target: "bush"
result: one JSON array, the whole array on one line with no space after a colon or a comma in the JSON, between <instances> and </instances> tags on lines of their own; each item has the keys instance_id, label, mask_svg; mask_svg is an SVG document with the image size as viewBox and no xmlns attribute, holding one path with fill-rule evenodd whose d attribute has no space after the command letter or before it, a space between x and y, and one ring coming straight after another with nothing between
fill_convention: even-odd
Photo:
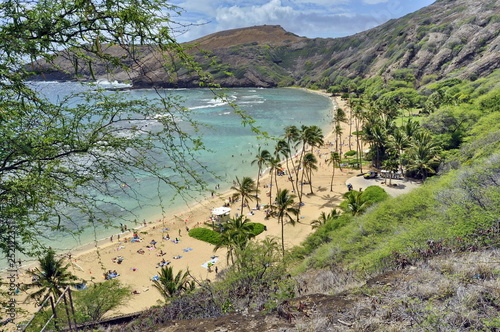
<instances>
[{"instance_id":1,"label":"bush","mask_svg":"<svg viewBox=\"0 0 500 332\"><path fill-rule=\"evenodd\" d=\"M260 223L249 223L253 228L253 233L256 236L260 234L265 230L266 226Z\"/></svg>"},{"instance_id":2,"label":"bush","mask_svg":"<svg viewBox=\"0 0 500 332\"><path fill-rule=\"evenodd\" d=\"M192 237L199 240L215 245L219 243L220 241L220 236L218 232L205 228L194 228L190 230L188 234Z\"/></svg>"},{"instance_id":3,"label":"bush","mask_svg":"<svg viewBox=\"0 0 500 332\"><path fill-rule=\"evenodd\" d=\"M368 186L363 192L363 200L369 202L371 203L369 204L374 204L382 201L389 197L385 190L382 188L378 186Z\"/></svg>"},{"instance_id":4,"label":"bush","mask_svg":"<svg viewBox=\"0 0 500 332\"><path fill-rule=\"evenodd\" d=\"M188 235L194 238L211 244L216 245L220 242L220 234L213 230L205 228L194 228L189 231ZM265 226L260 223L249 223L253 229L252 233L256 236L260 234L265 230Z\"/></svg>"},{"instance_id":5,"label":"bush","mask_svg":"<svg viewBox=\"0 0 500 332\"><path fill-rule=\"evenodd\" d=\"M351 150L347 152L343 155L346 157L348 157L356 155L358 153L354 150Z\"/></svg>"}]
</instances>

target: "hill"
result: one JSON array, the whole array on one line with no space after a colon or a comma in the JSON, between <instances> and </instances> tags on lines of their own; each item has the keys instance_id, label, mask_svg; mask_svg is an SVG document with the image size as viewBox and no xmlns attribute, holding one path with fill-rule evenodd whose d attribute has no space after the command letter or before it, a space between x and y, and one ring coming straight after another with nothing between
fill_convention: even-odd
<instances>
[{"instance_id":1,"label":"hill","mask_svg":"<svg viewBox=\"0 0 500 332\"><path fill-rule=\"evenodd\" d=\"M410 69L418 85L434 80L455 77L469 79L486 76L500 65L500 4L494 0L440 0L427 7L399 19L391 20L380 26L345 38L304 38L285 31L281 26L257 26L214 33L183 45L188 51L213 77L215 83L228 87L269 87L294 85L325 88L335 83L339 77L356 77L367 78L379 75L387 79L394 78L400 68ZM134 64L132 71L124 71L118 68L111 69L105 65L93 69L97 79L118 80L131 80L135 87L157 86L172 87L197 87L201 78L186 68L176 68L174 60L146 47L135 50L143 53L141 62ZM62 79L71 77L62 72L71 72L76 66L70 62L71 56L63 52L56 63L60 70L54 71L45 64L41 64L36 71L45 73L45 77ZM127 50L109 47L105 52L126 57ZM90 71L83 69L78 73L85 79L90 79Z\"/></svg>"}]
</instances>

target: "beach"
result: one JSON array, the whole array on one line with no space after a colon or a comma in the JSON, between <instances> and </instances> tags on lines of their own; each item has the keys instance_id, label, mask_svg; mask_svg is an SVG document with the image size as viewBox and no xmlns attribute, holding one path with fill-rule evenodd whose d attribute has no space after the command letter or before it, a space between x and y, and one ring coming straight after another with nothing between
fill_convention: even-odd
<instances>
[{"instance_id":1,"label":"beach","mask_svg":"<svg viewBox=\"0 0 500 332\"><path fill-rule=\"evenodd\" d=\"M213 251L213 245L191 238L187 230L202 226L210 219L212 209L225 205L233 192L219 192L185 211L167 218L160 216L149 216L141 226L134 229L128 229L107 239L64 254L72 272L89 286L94 282L105 281L105 275L116 273L116 278L124 285L130 286L134 293L126 305L120 307L106 316L112 316L140 311L163 302L161 295L153 286L152 280L159 272L161 263L172 266L175 274L180 270L189 270L191 275L198 280L217 280L216 270L220 272L226 267L225 250ZM299 245L312 231L311 222L319 217L321 212L329 212L341 202L342 196L347 190L346 181L360 172L346 167L335 170L333 190L329 191L333 168L325 162L335 147L334 136L330 133L324 133L324 146L315 149L314 153L318 159L318 170L313 174L312 185L314 194L304 195L299 222L294 226L285 224L285 244L287 248ZM247 207L244 212L251 221L264 224L267 229L255 239L258 241L270 236L281 238L281 227L275 218L266 219L263 209L250 212ZM261 204L269 204L269 173L260 178L259 185ZM277 176L278 188L293 190L287 176ZM241 213L239 201L231 204L231 217ZM343 123L343 135L342 140L346 145L349 132L349 123ZM336 106L346 109L345 102L336 97L332 113ZM21 273L21 282L27 282L25 273ZM30 311L35 310L32 304L25 307ZM271 199L276 195L272 186ZM210 261L213 265L210 271L207 266ZM256 165L254 178L256 179L258 170ZM309 193L309 184L303 191ZM348 151L350 147L344 147L343 152ZM229 183L235 179L226 179Z\"/></svg>"}]
</instances>

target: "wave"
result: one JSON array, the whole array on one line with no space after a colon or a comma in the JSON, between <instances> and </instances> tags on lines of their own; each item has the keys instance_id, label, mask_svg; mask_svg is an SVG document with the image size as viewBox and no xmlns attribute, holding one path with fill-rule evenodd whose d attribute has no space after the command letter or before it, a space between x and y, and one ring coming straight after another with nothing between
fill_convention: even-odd
<instances>
[{"instance_id":1,"label":"wave","mask_svg":"<svg viewBox=\"0 0 500 332\"><path fill-rule=\"evenodd\" d=\"M116 81L101 80L97 80L94 84L95 84L101 87L110 87L117 88L132 87L132 84L128 83L124 83Z\"/></svg>"},{"instance_id":2,"label":"wave","mask_svg":"<svg viewBox=\"0 0 500 332\"><path fill-rule=\"evenodd\" d=\"M251 100L253 101L238 102L238 104L261 104L265 103L265 100Z\"/></svg>"},{"instance_id":3,"label":"wave","mask_svg":"<svg viewBox=\"0 0 500 332\"><path fill-rule=\"evenodd\" d=\"M209 104L197 106L189 107L190 110L202 109L209 108L213 108L227 105L227 103L225 102L214 102L213 104Z\"/></svg>"},{"instance_id":4,"label":"wave","mask_svg":"<svg viewBox=\"0 0 500 332\"><path fill-rule=\"evenodd\" d=\"M65 82L55 81L31 81L27 83L31 84L35 83L36 85L51 84L61 84Z\"/></svg>"}]
</instances>

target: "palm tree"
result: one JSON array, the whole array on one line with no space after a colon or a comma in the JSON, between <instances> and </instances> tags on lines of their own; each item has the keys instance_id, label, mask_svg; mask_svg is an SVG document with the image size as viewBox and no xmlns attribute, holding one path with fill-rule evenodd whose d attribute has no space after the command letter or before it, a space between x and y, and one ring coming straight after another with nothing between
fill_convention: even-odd
<instances>
[{"instance_id":1,"label":"palm tree","mask_svg":"<svg viewBox=\"0 0 500 332\"><path fill-rule=\"evenodd\" d=\"M311 153L315 147L319 147L323 145L324 143L323 139L324 137L323 133L321 128L315 125L313 125L306 128L305 133L306 144L310 146L311 148Z\"/></svg>"},{"instance_id":2,"label":"palm tree","mask_svg":"<svg viewBox=\"0 0 500 332\"><path fill-rule=\"evenodd\" d=\"M166 300L179 295L183 293L191 291L195 289L195 284L193 280L189 280L190 276L189 271L183 272L182 270L178 271L176 275L174 275L173 268L172 266L166 266L162 267L157 280L153 280L153 285L160 293L164 298Z\"/></svg>"},{"instance_id":3,"label":"palm tree","mask_svg":"<svg viewBox=\"0 0 500 332\"><path fill-rule=\"evenodd\" d=\"M338 153L342 154L342 145L341 141L343 132L342 127L340 123L338 123L335 125L336 141L336 146L335 151L340 152ZM339 143L340 141L340 145Z\"/></svg>"},{"instance_id":4,"label":"palm tree","mask_svg":"<svg viewBox=\"0 0 500 332\"><path fill-rule=\"evenodd\" d=\"M401 175L404 175L402 159L403 153L405 149L409 146L408 136L406 135L405 131L400 129L401 128L398 128L393 131L392 135L389 136L389 145L395 152L398 160L399 166L399 168Z\"/></svg>"},{"instance_id":5,"label":"palm tree","mask_svg":"<svg viewBox=\"0 0 500 332\"><path fill-rule=\"evenodd\" d=\"M351 140L352 136L352 127L353 119L355 116L356 109L360 109L362 107L360 106L362 102L360 98L353 98L351 95L348 101L349 109L349 131L348 142L349 150L352 150L352 144Z\"/></svg>"},{"instance_id":6,"label":"palm tree","mask_svg":"<svg viewBox=\"0 0 500 332\"><path fill-rule=\"evenodd\" d=\"M402 128L404 132L406 135L407 139L412 139L415 134L420 130L420 124L417 122L410 120L408 122L404 124Z\"/></svg>"},{"instance_id":7,"label":"palm tree","mask_svg":"<svg viewBox=\"0 0 500 332\"><path fill-rule=\"evenodd\" d=\"M25 288L38 288L39 290L30 294L28 298L35 299L39 303L48 296L51 295L56 299L62 294L62 290L68 286L73 286L78 284L81 282L77 282L77 277L71 274L68 270L71 265L63 263L64 258L56 259L54 250L50 249L46 252L44 257L39 258L39 266L33 270L28 270L27 272L32 278L33 282Z\"/></svg>"},{"instance_id":8,"label":"palm tree","mask_svg":"<svg viewBox=\"0 0 500 332\"><path fill-rule=\"evenodd\" d=\"M323 136L321 128L315 125L311 126L306 126L302 125L300 133L300 139L302 143L302 147L300 156L298 161L298 165L303 165L303 158L306 152L306 148L308 144L311 148L311 153L314 147L323 145ZM299 171L297 170L295 179L297 191L300 189L298 182L299 182ZM302 177L303 179L303 174Z\"/></svg>"},{"instance_id":9,"label":"palm tree","mask_svg":"<svg viewBox=\"0 0 500 332\"><path fill-rule=\"evenodd\" d=\"M342 108L336 108L334 117L335 119L335 125L336 141L336 145L335 150L338 151L336 152L341 151L341 147L339 151L339 142L341 141L342 131L341 122L346 122L347 118L345 112Z\"/></svg>"},{"instance_id":10,"label":"palm tree","mask_svg":"<svg viewBox=\"0 0 500 332\"><path fill-rule=\"evenodd\" d=\"M233 265L235 261L235 256L238 251L244 250L248 243L250 239L254 238L255 234L248 218L242 215L235 218L229 220L223 226L223 231L220 235L220 240L218 244L214 246L214 252L218 250L223 247L227 249L227 260L229 264L230 259Z\"/></svg>"},{"instance_id":11,"label":"palm tree","mask_svg":"<svg viewBox=\"0 0 500 332\"><path fill-rule=\"evenodd\" d=\"M274 186L276 187L276 191L278 191L279 190L277 180L277 170L281 168L281 165L278 158L272 157L271 157L268 162L268 166L270 171L270 180L269 191L270 203L271 205L272 199L273 178L274 176L275 182Z\"/></svg>"},{"instance_id":12,"label":"palm tree","mask_svg":"<svg viewBox=\"0 0 500 332\"><path fill-rule=\"evenodd\" d=\"M347 202L346 212L349 212L354 216L358 215L365 211L369 204L367 201L365 201L363 196L363 192L359 191L349 191L349 192L345 194L345 195Z\"/></svg>"},{"instance_id":13,"label":"palm tree","mask_svg":"<svg viewBox=\"0 0 500 332\"><path fill-rule=\"evenodd\" d=\"M291 216L298 216L299 210L294 207L294 195L290 195L287 189L279 190L276 197L275 205L270 205L271 213L273 216L277 217L279 223L281 223L282 252L285 253L284 238L284 228L285 222L289 223L294 226L297 221Z\"/></svg>"},{"instance_id":14,"label":"palm tree","mask_svg":"<svg viewBox=\"0 0 500 332\"><path fill-rule=\"evenodd\" d=\"M293 126L289 126L285 127L285 133L284 137L288 144L290 145L291 143L298 142L300 136L298 128L296 126L292 125Z\"/></svg>"},{"instance_id":15,"label":"palm tree","mask_svg":"<svg viewBox=\"0 0 500 332\"><path fill-rule=\"evenodd\" d=\"M362 125L363 114L363 110L362 106L365 102L361 99L360 98L359 104L353 111L354 119L355 123L356 137L356 147L358 164L360 168L360 172L363 173L362 160L362 144L360 138L361 138L360 125L361 124Z\"/></svg>"},{"instance_id":16,"label":"palm tree","mask_svg":"<svg viewBox=\"0 0 500 332\"><path fill-rule=\"evenodd\" d=\"M281 162L281 158L283 157L287 160L290 155L291 151L289 146L287 142L284 140L279 140L276 145L274 154L276 159L279 161L277 162ZM281 169L281 164L279 166Z\"/></svg>"},{"instance_id":17,"label":"palm tree","mask_svg":"<svg viewBox=\"0 0 500 332\"><path fill-rule=\"evenodd\" d=\"M374 155L374 160L373 165L377 168L379 168L381 163L382 157L384 156L386 144L386 133L385 129L382 124L375 124L371 126L366 126L364 131L368 139L371 143L371 150Z\"/></svg>"},{"instance_id":18,"label":"palm tree","mask_svg":"<svg viewBox=\"0 0 500 332\"><path fill-rule=\"evenodd\" d=\"M292 153L292 149L294 152L296 148L300 137L298 128L295 126L289 126L285 128L285 133L284 138L288 144L289 156L286 157L286 166L290 177L292 176L292 172L290 171L289 160ZM292 189L296 192L295 182L293 180L291 181L292 185Z\"/></svg>"},{"instance_id":19,"label":"palm tree","mask_svg":"<svg viewBox=\"0 0 500 332\"><path fill-rule=\"evenodd\" d=\"M279 159L280 156L287 158L290 155L291 151L288 143L284 140L279 140L276 144L274 153L275 157Z\"/></svg>"},{"instance_id":20,"label":"palm tree","mask_svg":"<svg viewBox=\"0 0 500 332\"><path fill-rule=\"evenodd\" d=\"M393 184L392 183L392 179L393 175L398 169L399 163L396 159L392 158L388 158L390 159L385 160L383 164L383 166L388 172L389 170L389 185Z\"/></svg>"},{"instance_id":21,"label":"palm tree","mask_svg":"<svg viewBox=\"0 0 500 332\"><path fill-rule=\"evenodd\" d=\"M241 214L243 215L244 206L249 204L249 200L252 200L257 197L257 194L259 190L255 187L255 183L253 179L249 177L245 177L240 181L238 177L236 178L237 186L232 186L231 189L237 191L233 196L235 199L240 196L241 200Z\"/></svg>"},{"instance_id":22,"label":"palm tree","mask_svg":"<svg viewBox=\"0 0 500 332\"><path fill-rule=\"evenodd\" d=\"M336 166L339 166L341 171L340 162L341 162L340 155L336 152L331 152L330 156L327 160L327 164L332 165L332 169L331 188L331 193L333 190L333 179L334 181L335 170Z\"/></svg>"},{"instance_id":23,"label":"palm tree","mask_svg":"<svg viewBox=\"0 0 500 332\"><path fill-rule=\"evenodd\" d=\"M251 163L253 166L256 162L258 166L257 188L258 189L259 187L261 172L263 166L267 164L271 156L270 152L267 150L262 150L259 146L258 152L255 158ZM257 207L259 210L259 198L257 195Z\"/></svg>"},{"instance_id":24,"label":"palm tree","mask_svg":"<svg viewBox=\"0 0 500 332\"><path fill-rule=\"evenodd\" d=\"M300 131L298 132L299 134L297 146L301 142L302 146L298 160L296 161L297 165L297 167L295 175L295 186L297 190L298 193L299 191L299 184L300 170L302 163L302 159L305 152L307 140L307 132L309 127L304 125L302 125Z\"/></svg>"},{"instance_id":25,"label":"palm tree","mask_svg":"<svg viewBox=\"0 0 500 332\"><path fill-rule=\"evenodd\" d=\"M432 137L426 132L420 130L415 133L408 152L409 166L409 170L415 171L422 176L422 180L425 181L429 173L435 173L434 169L431 167L431 163L435 158L438 154L439 150L439 145L433 141Z\"/></svg>"},{"instance_id":26,"label":"palm tree","mask_svg":"<svg viewBox=\"0 0 500 332\"><path fill-rule=\"evenodd\" d=\"M303 182L304 174L306 175L310 188L310 194L313 194L312 181L312 173L313 171L318 169L317 164L317 159L314 155L313 153L306 153L304 156L302 164L304 169L302 178L302 182ZM301 196L299 197L302 197L302 189L301 192Z\"/></svg>"},{"instance_id":27,"label":"palm tree","mask_svg":"<svg viewBox=\"0 0 500 332\"><path fill-rule=\"evenodd\" d=\"M315 229L320 227L327 223L328 221L339 218L340 217L340 213L335 209L334 209L329 213L321 212L320 217L317 219L312 221L311 224L312 228Z\"/></svg>"},{"instance_id":28,"label":"palm tree","mask_svg":"<svg viewBox=\"0 0 500 332\"><path fill-rule=\"evenodd\" d=\"M288 179L292 179L290 166L289 162L290 156L291 158L292 150L290 144L290 143L284 140L280 140L277 144L275 151L275 154L278 160L279 158L280 160L280 156L284 157L287 171ZM291 181L293 191L295 188L294 181Z\"/></svg>"}]
</instances>

